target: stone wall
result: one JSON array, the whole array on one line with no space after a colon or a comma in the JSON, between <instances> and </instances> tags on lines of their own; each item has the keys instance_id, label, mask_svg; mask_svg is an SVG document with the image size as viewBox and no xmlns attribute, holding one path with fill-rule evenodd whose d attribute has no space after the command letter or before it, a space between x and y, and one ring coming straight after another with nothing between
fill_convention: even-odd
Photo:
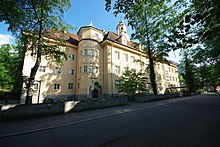
<instances>
[{"instance_id":1,"label":"stone wall","mask_svg":"<svg viewBox=\"0 0 220 147\"><path fill-rule=\"evenodd\" d=\"M69 101L62 103L54 103L48 104L44 103L40 104L24 105L1 105L0 108L0 120L11 119L25 118L32 117L43 116L55 114L60 114L77 111L81 111L95 109L110 107L115 106L124 105L128 104L127 99L128 98L114 98L110 99L98 99L94 100L90 99L78 101Z\"/></svg>"},{"instance_id":2,"label":"stone wall","mask_svg":"<svg viewBox=\"0 0 220 147\"><path fill-rule=\"evenodd\" d=\"M146 102L160 100L172 98L175 98L180 97L178 93L173 93L171 94L157 95L158 96L154 95L140 95L136 97L136 102L141 103L142 102Z\"/></svg>"}]
</instances>

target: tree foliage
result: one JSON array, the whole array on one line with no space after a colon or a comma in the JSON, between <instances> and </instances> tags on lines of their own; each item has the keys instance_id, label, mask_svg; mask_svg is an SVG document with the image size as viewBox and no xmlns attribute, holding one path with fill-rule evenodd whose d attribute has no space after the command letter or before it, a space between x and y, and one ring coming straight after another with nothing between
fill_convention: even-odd
<instances>
[{"instance_id":1,"label":"tree foliage","mask_svg":"<svg viewBox=\"0 0 220 147\"><path fill-rule=\"evenodd\" d=\"M135 95L147 92L146 85L148 81L145 77L146 73L142 71L142 70L138 72L134 69L129 70L128 67L123 74L120 79L120 84L118 88L119 92L123 92L124 93L128 96L135 97Z\"/></svg>"},{"instance_id":2,"label":"tree foliage","mask_svg":"<svg viewBox=\"0 0 220 147\"><path fill-rule=\"evenodd\" d=\"M168 39L168 35L174 23L176 23L174 18L175 14L175 9L173 9L174 5L177 5L177 3L173 4L168 0L161 0L157 1L153 0L116 0L113 9L115 10L114 13L116 15L123 12L125 18L128 22L128 25L130 25L134 31L134 35L133 33L131 38L139 40L141 44L145 45L145 50L148 56L150 69L150 79L154 94L157 95L157 87L155 79L154 63L157 61L164 62L167 55L170 50L167 44ZM106 0L106 10L110 11L111 7L111 0Z\"/></svg>"},{"instance_id":3,"label":"tree foliage","mask_svg":"<svg viewBox=\"0 0 220 147\"><path fill-rule=\"evenodd\" d=\"M0 86L1 84L3 88L5 84L6 85L14 86L13 90L14 89L15 91L16 87L13 85L16 85L17 82L19 69L18 66L20 59L18 53L18 49L14 46L7 44L5 44L0 46Z\"/></svg>"},{"instance_id":4,"label":"tree foliage","mask_svg":"<svg viewBox=\"0 0 220 147\"><path fill-rule=\"evenodd\" d=\"M57 44L52 44L48 41L44 41L45 32L52 34L59 29L66 30L68 25L62 20L64 12L69 8L70 4L70 0L53 0L55 1L47 0L1 0L0 5L5 7L1 7L0 12L0 21L4 21L6 24L10 24L8 30L18 37L21 41L23 52L27 50L32 51L31 55L35 56L36 62L31 71L29 78L27 82L27 91L26 104L31 103L31 88L34 83L36 73L40 65L41 61L41 57L44 55L48 55L52 58L59 62L66 57L65 51L59 49L58 46L64 43L61 37Z\"/></svg>"}]
</instances>

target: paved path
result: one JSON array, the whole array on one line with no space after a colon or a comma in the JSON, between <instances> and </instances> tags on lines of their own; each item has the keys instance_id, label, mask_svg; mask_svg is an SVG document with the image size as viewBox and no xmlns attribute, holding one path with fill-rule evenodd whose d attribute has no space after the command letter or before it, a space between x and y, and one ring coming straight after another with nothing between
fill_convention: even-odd
<instances>
[{"instance_id":1,"label":"paved path","mask_svg":"<svg viewBox=\"0 0 220 147\"><path fill-rule=\"evenodd\" d=\"M197 96L166 100L147 103L136 104L117 107L89 111L50 116L38 118L20 120L3 122L0 123L0 146L7 146L15 145L26 146L90 146L122 146L126 145L135 146L146 146L146 144L158 146L193 146L198 145L213 146L220 145L220 141L218 141L218 133L220 130L220 117L220 100L219 95L212 95L210 96L202 95Z\"/></svg>"}]
</instances>

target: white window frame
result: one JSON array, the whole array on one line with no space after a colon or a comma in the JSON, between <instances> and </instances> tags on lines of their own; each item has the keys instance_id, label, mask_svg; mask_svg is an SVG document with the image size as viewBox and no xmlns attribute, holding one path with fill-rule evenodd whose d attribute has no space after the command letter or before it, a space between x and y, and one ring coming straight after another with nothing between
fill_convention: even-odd
<instances>
[{"instance_id":1,"label":"white window frame","mask_svg":"<svg viewBox=\"0 0 220 147\"><path fill-rule=\"evenodd\" d=\"M93 56L93 49L90 49L89 51L89 55L92 56Z\"/></svg>"},{"instance_id":2,"label":"white window frame","mask_svg":"<svg viewBox=\"0 0 220 147\"><path fill-rule=\"evenodd\" d=\"M114 58L119 60L120 59L119 55L119 51L114 51L115 55L115 57Z\"/></svg>"},{"instance_id":3,"label":"white window frame","mask_svg":"<svg viewBox=\"0 0 220 147\"><path fill-rule=\"evenodd\" d=\"M93 66L89 66L89 73L93 73Z\"/></svg>"},{"instance_id":4,"label":"white window frame","mask_svg":"<svg viewBox=\"0 0 220 147\"><path fill-rule=\"evenodd\" d=\"M46 66L39 66L39 72L45 72L46 70Z\"/></svg>"},{"instance_id":5,"label":"white window frame","mask_svg":"<svg viewBox=\"0 0 220 147\"><path fill-rule=\"evenodd\" d=\"M69 60L74 60L74 54L70 54L69 56Z\"/></svg>"},{"instance_id":6,"label":"white window frame","mask_svg":"<svg viewBox=\"0 0 220 147\"><path fill-rule=\"evenodd\" d=\"M88 70L86 65L85 67L84 65L83 72L86 73L87 73L87 69Z\"/></svg>"},{"instance_id":7,"label":"white window frame","mask_svg":"<svg viewBox=\"0 0 220 147\"><path fill-rule=\"evenodd\" d=\"M88 49L84 49L84 51L83 55L86 56L88 55Z\"/></svg>"},{"instance_id":8,"label":"white window frame","mask_svg":"<svg viewBox=\"0 0 220 147\"><path fill-rule=\"evenodd\" d=\"M128 57L127 53L123 53L122 56L123 54L122 59L122 60L127 61L128 61L128 58L127 55Z\"/></svg>"},{"instance_id":9,"label":"white window frame","mask_svg":"<svg viewBox=\"0 0 220 147\"><path fill-rule=\"evenodd\" d=\"M61 68L59 67L55 67L55 73L56 75L60 75L61 73Z\"/></svg>"},{"instance_id":10,"label":"white window frame","mask_svg":"<svg viewBox=\"0 0 220 147\"><path fill-rule=\"evenodd\" d=\"M74 75L74 69L69 69L69 75Z\"/></svg>"},{"instance_id":11,"label":"white window frame","mask_svg":"<svg viewBox=\"0 0 220 147\"><path fill-rule=\"evenodd\" d=\"M94 69L94 73L98 73L98 68L97 65Z\"/></svg>"},{"instance_id":12,"label":"white window frame","mask_svg":"<svg viewBox=\"0 0 220 147\"><path fill-rule=\"evenodd\" d=\"M120 74L120 66L117 66L116 64L115 69L115 74Z\"/></svg>"},{"instance_id":13,"label":"white window frame","mask_svg":"<svg viewBox=\"0 0 220 147\"><path fill-rule=\"evenodd\" d=\"M131 63L135 63L135 56L131 56Z\"/></svg>"},{"instance_id":14,"label":"white window frame","mask_svg":"<svg viewBox=\"0 0 220 147\"><path fill-rule=\"evenodd\" d=\"M94 52L94 56L97 57L98 57L98 51L96 49Z\"/></svg>"}]
</instances>

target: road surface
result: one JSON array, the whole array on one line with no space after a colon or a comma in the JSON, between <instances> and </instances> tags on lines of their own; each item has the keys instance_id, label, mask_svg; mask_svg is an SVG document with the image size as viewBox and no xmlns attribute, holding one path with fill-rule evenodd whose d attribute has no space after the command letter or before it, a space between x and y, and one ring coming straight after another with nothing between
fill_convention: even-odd
<instances>
[{"instance_id":1,"label":"road surface","mask_svg":"<svg viewBox=\"0 0 220 147\"><path fill-rule=\"evenodd\" d=\"M196 96L158 101L147 103L135 104L105 109L96 110L59 115L37 118L20 120L3 122L0 123L0 147L23 146L39 147L70 146L76 147L79 146L89 146L93 147L106 146L111 146L115 147L120 146L132 146L136 147L141 146L156 146L169 147L184 146L186 147L193 146L220 147L220 95L198 95Z\"/></svg>"}]
</instances>

